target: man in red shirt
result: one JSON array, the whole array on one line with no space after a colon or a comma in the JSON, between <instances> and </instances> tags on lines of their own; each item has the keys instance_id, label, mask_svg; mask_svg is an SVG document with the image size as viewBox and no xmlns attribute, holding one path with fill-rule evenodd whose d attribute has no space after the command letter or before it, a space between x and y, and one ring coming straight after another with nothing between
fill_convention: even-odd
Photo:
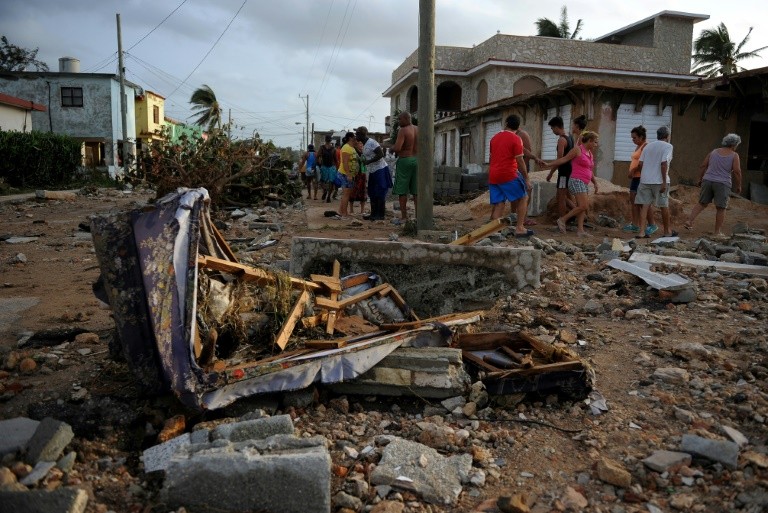
<instances>
[{"instance_id":1,"label":"man in red shirt","mask_svg":"<svg viewBox=\"0 0 768 513\"><path fill-rule=\"evenodd\" d=\"M515 237L527 237L534 234L533 230L529 230L524 226L528 205L527 193L528 183L527 169L525 164L523 143L520 137L514 132L519 124L519 117L511 115L506 118L504 129L493 137L490 142L490 157L489 176L490 202L492 206L491 220L503 217L507 201L516 205L517 221L515 233Z\"/></svg>"}]
</instances>

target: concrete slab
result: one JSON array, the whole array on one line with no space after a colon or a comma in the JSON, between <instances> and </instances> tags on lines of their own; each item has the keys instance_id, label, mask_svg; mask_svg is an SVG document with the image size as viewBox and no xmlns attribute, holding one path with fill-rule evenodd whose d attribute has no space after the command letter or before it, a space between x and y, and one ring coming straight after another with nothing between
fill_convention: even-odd
<instances>
[{"instance_id":1,"label":"concrete slab","mask_svg":"<svg viewBox=\"0 0 768 513\"><path fill-rule=\"evenodd\" d=\"M69 487L63 487L52 491L36 490L13 492L0 492L0 513L49 513L53 512L62 513L82 513L86 510L88 495L85 490Z\"/></svg>"},{"instance_id":2,"label":"concrete slab","mask_svg":"<svg viewBox=\"0 0 768 513\"><path fill-rule=\"evenodd\" d=\"M32 464L36 464L41 461L54 462L58 460L64 449L74 437L73 431L70 425L52 418L46 417L41 421L32 437L29 441L26 448L27 452L26 457L26 461Z\"/></svg>"},{"instance_id":3,"label":"concrete slab","mask_svg":"<svg viewBox=\"0 0 768 513\"><path fill-rule=\"evenodd\" d=\"M331 471L331 460L323 436L310 439L294 439L293 443L285 444L284 435L277 435L260 444L237 444L218 447L213 446L187 455L182 454L175 456L168 467L162 493L164 502L174 509L183 506L191 511L217 513L252 511L277 511L289 513L326 513L331 510L330 489Z\"/></svg>"},{"instance_id":4,"label":"concrete slab","mask_svg":"<svg viewBox=\"0 0 768 513\"><path fill-rule=\"evenodd\" d=\"M534 182L532 185L532 190L529 197L527 216L534 217L542 215L546 213L548 203L556 196L556 183L552 182Z\"/></svg>"},{"instance_id":5,"label":"concrete slab","mask_svg":"<svg viewBox=\"0 0 768 513\"><path fill-rule=\"evenodd\" d=\"M421 397L442 399L464 394L470 384L470 379L464 369L461 350L447 347L425 347L421 348L397 348L369 371L355 379L330 385L331 389L337 393L393 396L414 395Z\"/></svg>"},{"instance_id":6,"label":"concrete slab","mask_svg":"<svg viewBox=\"0 0 768 513\"><path fill-rule=\"evenodd\" d=\"M307 277L311 274L329 274L334 260L340 260L343 275L366 271L378 273L384 282L392 284L420 316L427 317L491 307L497 298L528 287L540 287L540 273L541 251L530 248L459 246L413 242L397 242L296 237L292 241L291 272L294 276Z\"/></svg>"},{"instance_id":7,"label":"concrete slab","mask_svg":"<svg viewBox=\"0 0 768 513\"><path fill-rule=\"evenodd\" d=\"M35 420L24 417L18 417L13 419L5 420L0 421L0 457L10 453L14 453L25 447L34 434L40 422Z\"/></svg>"},{"instance_id":8,"label":"concrete slab","mask_svg":"<svg viewBox=\"0 0 768 513\"><path fill-rule=\"evenodd\" d=\"M749 186L750 194L750 198L753 202L764 205L768 203L768 186L755 182L750 182Z\"/></svg>"}]
</instances>

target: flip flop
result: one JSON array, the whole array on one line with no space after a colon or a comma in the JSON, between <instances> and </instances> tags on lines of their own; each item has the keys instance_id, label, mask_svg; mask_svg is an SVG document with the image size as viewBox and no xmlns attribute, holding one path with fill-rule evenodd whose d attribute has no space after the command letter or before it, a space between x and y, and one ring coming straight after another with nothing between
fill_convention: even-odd
<instances>
[{"instance_id":1,"label":"flip flop","mask_svg":"<svg viewBox=\"0 0 768 513\"><path fill-rule=\"evenodd\" d=\"M559 217L556 222L559 230L560 230L561 233L566 233L567 231L567 229L565 224Z\"/></svg>"},{"instance_id":2,"label":"flip flop","mask_svg":"<svg viewBox=\"0 0 768 513\"><path fill-rule=\"evenodd\" d=\"M526 238L534 235L536 233L532 230L529 229L525 231L527 232L519 233L515 232L515 237L518 238Z\"/></svg>"}]
</instances>

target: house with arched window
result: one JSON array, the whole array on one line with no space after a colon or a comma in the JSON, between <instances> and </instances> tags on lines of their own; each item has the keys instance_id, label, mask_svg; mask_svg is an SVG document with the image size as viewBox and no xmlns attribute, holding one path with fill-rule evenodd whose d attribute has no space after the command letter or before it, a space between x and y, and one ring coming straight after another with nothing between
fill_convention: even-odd
<instances>
[{"instance_id":1,"label":"house with arched window","mask_svg":"<svg viewBox=\"0 0 768 513\"><path fill-rule=\"evenodd\" d=\"M660 125L670 126L674 135L677 127L704 131L710 140L723 129L722 124L700 123L710 110L724 108L726 93L697 85L697 77L691 74L691 56L694 24L710 18L706 15L672 11L663 11L590 41L546 37L496 34L472 48L439 46L435 48L435 164L460 167L471 173L485 173L489 159L489 141L502 127L503 119L513 112L521 117L522 127L532 135L534 152L546 160L554 157L556 140L546 122L557 114L568 124L575 116L586 115L590 129L599 131L602 138L597 175L623 184L631 151L628 129L641 123L653 130ZM391 112L406 110L416 114L419 101L417 55L415 50L392 74L391 84L382 95L391 98ZM698 165L698 156L691 156L686 165Z\"/></svg>"}]
</instances>

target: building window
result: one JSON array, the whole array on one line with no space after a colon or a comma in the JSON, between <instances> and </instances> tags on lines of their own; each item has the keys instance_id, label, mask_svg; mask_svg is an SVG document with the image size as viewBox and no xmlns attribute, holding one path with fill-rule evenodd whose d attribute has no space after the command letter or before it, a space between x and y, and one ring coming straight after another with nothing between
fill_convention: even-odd
<instances>
[{"instance_id":1,"label":"building window","mask_svg":"<svg viewBox=\"0 0 768 513\"><path fill-rule=\"evenodd\" d=\"M477 89L477 106L482 106L488 103L488 87L487 83L484 79L479 82Z\"/></svg>"},{"instance_id":2,"label":"building window","mask_svg":"<svg viewBox=\"0 0 768 513\"><path fill-rule=\"evenodd\" d=\"M61 97L62 107L83 107L83 92L81 87L61 87Z\"/></svg>"},{"instance_id":3,"label":"building window","mask_svg":"<svg viewBox=\"0 0 768 513\"><path fill-rule=\"evenodd\" d=\"M153 123L155 124L159 124L160 122L160 111L159 106L153 106Z\"/></svg>"}]
</instances>

